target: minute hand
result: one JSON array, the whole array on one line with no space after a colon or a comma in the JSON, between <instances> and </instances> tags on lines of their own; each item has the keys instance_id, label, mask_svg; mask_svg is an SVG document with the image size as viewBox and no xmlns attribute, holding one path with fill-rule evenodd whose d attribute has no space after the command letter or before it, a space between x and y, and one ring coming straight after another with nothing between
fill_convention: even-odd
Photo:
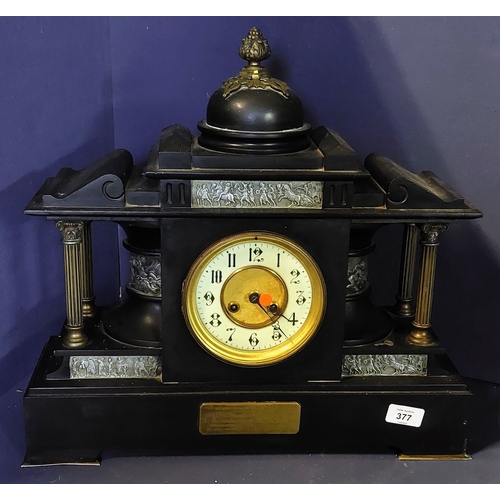
<instances>
[{"instance_id":1,"label":"minute hand","mask_svg":"<svg viewBox=\"0 0 500 500\"><path fill-rule=\"evenodd\" d=\"M272 325L274 330L279 332L285 336L288 340L289 337L281 328L278 321L280 317L284 317L288 322L289 320L282 314L277 315L279 316L273 315L266 309L266 308L261 305L257 296L257 300L251 300L252 303L256 304L269 316L273 323Z\"/></svg>"}]
</instances>

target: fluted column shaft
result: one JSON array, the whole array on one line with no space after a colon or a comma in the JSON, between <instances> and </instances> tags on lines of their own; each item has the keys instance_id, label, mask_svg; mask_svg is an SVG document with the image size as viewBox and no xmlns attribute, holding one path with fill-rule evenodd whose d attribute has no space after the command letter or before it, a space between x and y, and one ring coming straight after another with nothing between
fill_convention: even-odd
<instances>
[{"instance_id":1,"label":"fluted column shaft","mask_svg":"<svg viewBox=\"0 0 500 500\"><path fill-rule=\"evenodd\" d=\"M82 276L82 297L83 317L91 317L95 315L96 310L95 303L95 299L93 287L93 270L92 249L91 222L83 222L82 233L81 252L82 260L81 268Z\"/></svg>"},{"instance_id":2,"label":"fluted column shaft","mask_svg":"<svg viewBox=\"0 0 500 500\"><path fill-rule=\"evenodd\" d=\"M414 282L416 258L418 239L418 227L414 224L405 224L400 268L399 285L394 311L397 315L409 317L414 315L413 298L413 286Z\"/></svg>"},{"instance_id":3,"label":"fluted column shaft","mask_svg":"<svg viewBox=\"0 0 500 500\"><path fill-rule=\"evenodd\" d=\"M422 345L430 345L436 343L431 331L431 316L433 296L437 254L438 238L441 232L447 228L447 224L430 223L421 225L421 242L422 248L421 265L415 313L415 317L412 323L414 327L408 337L408 341L413 344Z\"/></svg>"},{"instance_id":4,"label":"fluted column shaft","mask_svg":"<svg viewBox=\"0 0 500 500\"><path fill-rule=\"evenodd\" d=\"M61 233L61 239L63 246L63 250L65 277L66 309L66 314L65 331L63 335L63 344L67 347L81 347L87 343L88 339L83 330L84 321L83 312L83 304L82 299L83 295L82 278L82 244L83 222L78 222L58 221L57 226Z\"/></svg>"}]
</instances>

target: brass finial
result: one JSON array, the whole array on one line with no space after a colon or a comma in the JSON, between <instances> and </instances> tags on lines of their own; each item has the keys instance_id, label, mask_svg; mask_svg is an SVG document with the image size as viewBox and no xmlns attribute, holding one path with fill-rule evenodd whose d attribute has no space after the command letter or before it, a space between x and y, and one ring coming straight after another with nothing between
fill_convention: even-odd
<instances>
[{"instance_id":1,"label":"brass finial","mask_svg":"<svg viewBox=\"0 0 500 500\"><path fill-rule=\"evenodd\" d=\"M241 44L239 51L240 57L248 61L249 65L255 64L259 65L260 61L267 59L272 54L267 39L264 38L261 31L258 28L254 27L250 29L247 37L243 38Z\"/></svg>"},{"instance_id":2,"label":"brass finial","mask_svg":"<svg viewBox=\"0 0 500 500\"><path fill-rule=\"evenodd\" d=\"M258 28L254 27L250 29L247 37L243 38L241 44L239 51L239 56L249 62L247 66L241 70L237 76L229 79L223 83L223 97L227 97L231 94L243 88L273 89L287 97L291 94L286 83L282 81L268 76L267 72L260 62L266 59L270 56L271 52L268 42L263 36L261 32Z\"/></svg>"}]
</instances>

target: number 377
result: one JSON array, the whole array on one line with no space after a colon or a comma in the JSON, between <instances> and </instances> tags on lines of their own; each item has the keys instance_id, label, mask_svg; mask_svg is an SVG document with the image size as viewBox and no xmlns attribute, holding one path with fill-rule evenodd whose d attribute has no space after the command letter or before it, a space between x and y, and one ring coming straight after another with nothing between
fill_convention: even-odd
<instances>
[{"instance_id":1,"label":"number 377","mask_svg":"<svg viewBox=\"0 0 500 500\"><path fill-rule=\"evenodd\" d=\"M400 413L398 412L396 416L397 421L398 420L405 421L409 421L412 415L407 413Z\"/></svg>"}]
</instances>

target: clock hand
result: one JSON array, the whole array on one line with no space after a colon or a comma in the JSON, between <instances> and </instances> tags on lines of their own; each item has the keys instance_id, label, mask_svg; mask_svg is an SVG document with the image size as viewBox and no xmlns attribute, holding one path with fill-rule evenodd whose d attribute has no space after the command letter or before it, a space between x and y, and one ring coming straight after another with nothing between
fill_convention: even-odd
<instances>
[{"instance_id":1,"label":"clock hand","mask_svg":"<svg viewBox=\"0 0 500 500\"><path fill-rule=\"evenodd\" d=\"M285 334L285 333L281 328L277 319L272 325L274 330L279 332L284 335L288 340L289 336Z\"/></svg>"},{"instance_id":2,"label":"clock hand","mask_svg":"<svg viewBox=\"0 0 500 500\"><path fill-rule=\"evenodd\" d=\"M258 305L272 320L276 315L275 313L279 311L278 305L274 303L271 295L266 293L260 294L257 292L253 292L249 297L249 301L254 304ZM283 316L280 313L279 316Z\"/></svg>"},{"instance_id":3,"label":"clock hand","mask_svg":"<svg viewBox=\"0 0 500 500\"><path fill-rule=\"evenodd\" d=\"M254 304L258 305L267 315L272 318L275 316L270 314L267 308L272 305L272 296L266 293L260 294L258 292L254 292L249 295L249 301Z\"/></svg>"},{"instance_id":4,"label":"clock hand","mask_svg":"<svg viewBox=\"0 0 500 500\"><path fill-rule=\"evenodd\" d=\"M249 295L249 300L251 303L259 305L262 308L272 308L274 305L274 309L277 310L277 305L273 304L273 300L271 295L267 293L265 293L259 294L258 292L254 292Z\"/></svg>"},{"instance_id":5,"label":"clock hand","mask_svg":"<svg viewBox=\"0 0 500 500\"><path fill-rule=\"evenodd\" d=\"M272 304L272 298L270 294L262 293L264 294L259 294L255 292L250 294L249 298L250 302L255 304L259 306L270 318L273 322L273 329L281 333L287 338L289 338L281 328L278 321L279 317L283 316L283 314L279 314L279 316L275 319L276 315L271 314L264 305L271 306Z\"/></svg>"},{"instance_id":6,"label":"clock hand","mask_svg":"<svg viewBox=\"0 0 500 500\"><path fill-rule=\"evenodd\" d=\"M291 322L291 320L287 318L284 314L280 314L280 317L282 317L286 320L290 322Z\"/></svg>"},{"instance_id":7,"label":"clock hand","mask_svg":"<svg viewBox=\"0 0 500 500\"><path fill-rule=\"evenodd\" d=\"M267 293L264 293L260 294L258 301L261 306L266 307L270 307L273 302L273 300L271 295Z\"/></svg>"}]
</instances>

